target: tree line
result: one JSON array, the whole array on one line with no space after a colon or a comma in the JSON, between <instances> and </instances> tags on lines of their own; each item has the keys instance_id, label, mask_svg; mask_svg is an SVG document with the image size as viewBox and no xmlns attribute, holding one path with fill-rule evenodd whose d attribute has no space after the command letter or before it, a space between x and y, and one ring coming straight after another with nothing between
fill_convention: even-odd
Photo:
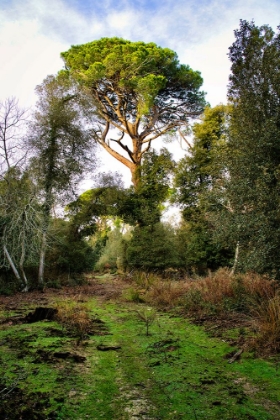
<instances>
[{"instance_id":1,"label":"tree line","mask_svg":"<svg viewBox=\"0 0 280 420\"><path fill-rule=\"evenodd\" d=\"M0 244L1 285L4 290L14 277L18 288L42 287L59 273L73 274L94 269L118 269L124 271L130 268L161 271L169 269L201 273L224 266L231 266L233 270L252 270L279 278L280 261L278 252L280 243L279 205L280 137L280 35L266 25L258 27L254 23L241 20L228 54L231 62L228 91L228 103L211 108L205 101L205 94L201 89L203 81L200 73L179 62L175 52L152 43L132 42L117 38L107 38L76 46L61 54L65 66L56 76L48 76L36 90L38 99L35 109L28 112L21 109L13 97L0 104ZM99 145L131 171L132 187L124 188L119 174L109 172L101 176L93 188L77 196L77 187L85 175L98 173L97 152ZM186 155L178 162L173 161L170 147L155 151L154 146L160 137L175 148L178 139L185 145ZM162 214L168 202L181 208L181 221L176 223L162 223Z\"/></svg>"}]
</instances>

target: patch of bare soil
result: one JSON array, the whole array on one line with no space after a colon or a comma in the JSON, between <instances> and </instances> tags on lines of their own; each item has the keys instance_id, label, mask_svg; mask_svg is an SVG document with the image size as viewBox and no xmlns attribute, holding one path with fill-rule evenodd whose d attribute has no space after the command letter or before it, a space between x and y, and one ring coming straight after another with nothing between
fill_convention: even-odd
<instances>
[{"instance_id":1,"label":"patch of bare soil","mask_svg":"<svg viewBox=\"0 0 280 420\"><path fill-rule=\"evenodd\" d=\"M108 274L108 282L105 277L101 280L91 276L87 276L87 284L70 287L71 286L65 286L59 289L47 288L42 292L40 291L33 291L26 293L19 292L11 296L4 296L0 295L0 307L6 311L12 311L19 315L14 315L14 319L21 316L24 311L24 307L41 307L46 306L51 299L55 297L62 297L66 298L69 297L77 299L79 301L86 301L89 296L95 296L102 300L108 300L120 297L124 289L130 286L128 284L123 278L117 276L113 277Z\"/></svg>"},{"instance_id":2,"label":"patch of bare soil","mask_svg":"<svg viewBox=\"0 0 280 420\"><path fill-rule=\"evenodd\" d=\"M249 317L244 314L236 312L229 313L216 315L205 315L198 317L192 317L191 319L194 324L204 327L208 334L214 337L223 338L225 333L230 330L237 329L243 330L247 328L250 329L252 328L252 321ZM246 337L242 334L237 338L227 338L227 342L232 345L242 345L246 342Z\"/></svg>"},{"instance_id":3,"label":"patch of bare soil","mask_svg":"<svg viewBox=\"0 0 280 420\"><path fill-rule=\"evenodd\" d=\"M44 409L48 408L50 404L48 395L40 392L27 395L21 389L16 386L12 385L8 387L0 383L0 420L53 420L57 419L57 414L54 412L46 416Z\"/></svg>"}]
</instances>

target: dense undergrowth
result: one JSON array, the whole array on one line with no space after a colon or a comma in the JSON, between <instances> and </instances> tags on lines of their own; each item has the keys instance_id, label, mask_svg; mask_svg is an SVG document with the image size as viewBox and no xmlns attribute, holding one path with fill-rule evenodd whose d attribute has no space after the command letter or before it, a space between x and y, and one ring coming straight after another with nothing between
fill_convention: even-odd
<instances>
[{"instance_id":1,"label":"dense undergrowth","mask_svg":"<svg viewBox=\"0 0 280 420\"><path fill-rule=\"evenodd\" d=\"M254 273L232 275L228 269L221 269L202 278L188 278L176 281L165 280L154 274L138 272L132 274L133 280L131 288L126 291L126 298L136 302L145 302L161 309L172 308L196 320L206 319L209 321L219 319L232 319L232 323L238 324L240 319L247 320L246 325L250 326L251 334L245 345L259 354L277 353L280 349L280 292L279 285L276 281Z\"/></svg>"}]
</instances>

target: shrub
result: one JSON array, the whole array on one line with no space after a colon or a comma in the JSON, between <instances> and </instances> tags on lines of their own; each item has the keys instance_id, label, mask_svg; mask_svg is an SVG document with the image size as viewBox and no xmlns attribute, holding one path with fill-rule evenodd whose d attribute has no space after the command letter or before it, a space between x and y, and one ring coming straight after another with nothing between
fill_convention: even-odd
<instances>
[{"instance_id":1,"label":"shrub","mask_svg":"<svg viewBox=\"0 0 280 420\"><path fill-rule=\"evenodd\" d=\"M140 271L137 270L133 272L131 277L133 282L134 283L140 288L145 290L149 290L149 289L155 282L159 281L159 275L158 277L155 273Z\"/></svg>"},{"instance_id":2,"label":"shrub","mask_svg":"<svg viewBox=\"0 0 280 420\"><path fill-rule=\"evenodd\" d=\"M148 287L146 286L147 293L146 300L160 306L172 307L178 304L183 304L188 312L196 312L201 311L209 313L225 313L229 311L238 311L248 314L252 313L259 304L274 297L277 289L277 283L274 281L254 273L240 274L232 276L229 269L223 268L214 273L210 273L205 277L193 279L194 278L188 278L183 281L163 281L158 279L150 283ZM148 277L143 274L138 274L138 279L142 279L142 283L148 282Z\"/></svg>"}]
</instances>

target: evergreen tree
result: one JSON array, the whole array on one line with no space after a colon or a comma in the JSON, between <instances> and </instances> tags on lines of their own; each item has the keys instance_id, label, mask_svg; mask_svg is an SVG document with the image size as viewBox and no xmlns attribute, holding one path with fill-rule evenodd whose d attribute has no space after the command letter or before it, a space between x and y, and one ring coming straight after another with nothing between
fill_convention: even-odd
<instances>
[{"instance_id":1,"label":"evergreen tree","mask_svg":"<svg viewBox=\"0 0 280 420\"><path fill-rule=\"evenodd\" d=\"M279 222L280 214L280 179L279 175L280 161L280 32L275 33L268 25L258 27L253 23L241 20L239 29L235 31L235 41L230 48L229 56L232 63L229 88L229 99L233 106L231 118L229 144L229 156L228 165L230 176L228 193L234 214L232 231L240 243L241 256L244 268L256 270L260 272L270 272L280 276L280 257L278 252L280 244L280 226Z\"/></svg>"},{"instance_id":2,"label":"evergreen tree","mask_svg":"<svg viewBox=\"0 0 280 420\"><path fill-rule=\"evenodd\" d=\"M227 173L226 161L228 108L222 104L213 108L207 107L199 123L194 124L193 131L194 137L188 153L179 163L176 171L175 182L176 190L175 199L181 206L184 221L178 230L177 235L181 261L186 266L195 270L202 271L208 268L215 268L228 263L232 253L215 240L215 228L212 222L213 216L219 214L227 204L225 192Z\"/></svg>"},{"instance_id":3,"label":"evergreen tree","mask_svg":"<svg viewBox=\"0 0 280 420\"><path fill-rule=\"evenodd\" d=\"M61 54L65 64L66 71L76 80L86 93L92 102L93 111L91 115L92 131L93 138L110 154L130 169L134 186L136 187L140 178L139 168L143 157L150 148L153 141L171 130L175 130L188 124L188 120L197 117L202 111L204 107L204 93L200 91L202 80L200 73L192 70L189 66L180 64L175 52L166 48L161 48L153 43L133 42L118 38L104 38L82 45L73 46L67 51Z\"/></svg>"}]
</instances>

